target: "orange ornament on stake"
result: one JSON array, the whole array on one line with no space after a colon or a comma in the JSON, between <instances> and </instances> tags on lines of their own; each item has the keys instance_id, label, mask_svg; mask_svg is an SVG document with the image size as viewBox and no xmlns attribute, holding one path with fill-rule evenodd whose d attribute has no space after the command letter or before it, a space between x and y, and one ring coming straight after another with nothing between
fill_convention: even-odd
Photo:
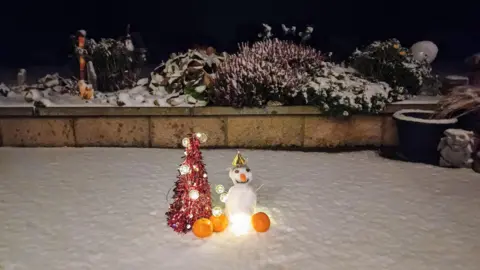
<instances>
[{"instance_id":1,"label":"orange ornament on stake","mask_svg":"<svg viewBox=\"0 0 480 270\"><path fill-rule=\"evenodd\" d=\"M265 232L269 230L270 226L270 219L267 214L266 214L263 212L257 212L259 213L255 213L252 217L252 225L256 232Z\"/></svg>"},{"instance_id":2,"label":"orange ornament on stake","mask_svg":"<svg viewBox=\"0 0 480 270\"><path fill-rule=\"evenodd\" d=\"M219 215L221 216L216 216L212 215L210 218L211 223L212 221L213 227L213 231L216 232L221 232L225 230L228 225L228 221L227 217L223 214Z\"/></svg>"},{"instance_id":3,"label":"orange ornament on stake","mask_svg":"<svg viewBox=\"0 0 480 270\"><path fill-rule=\"evenodd\" d=\"M209 219L205 218L201 218L196 221L195 222L192 228L194 235L200 238L203 238L211 236L213 233L213 226L212 222Z\"/></svg>"}]
</instances>

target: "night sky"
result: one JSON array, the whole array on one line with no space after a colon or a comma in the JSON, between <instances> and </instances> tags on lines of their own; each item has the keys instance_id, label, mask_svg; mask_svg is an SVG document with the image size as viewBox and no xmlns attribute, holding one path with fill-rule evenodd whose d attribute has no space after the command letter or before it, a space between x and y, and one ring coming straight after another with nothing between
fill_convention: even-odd
<instances>
[{"instance_id":1,"label":"night sky","mask_svg":"<svg viewBox=\"0 0 480 270\"><path fill-rule=\"evenodd\" d=\"M310 45L324 51L332 51L342 57L348 55L356 46L360 46L377 39L396 37L405 45L409 46L416 40L432 40L440 47L438 61L462 61L467 56L480 50L480 26L479 5L471 1L461 4L458 0L455 5L440 1L353 1L334 1L308 0L281 1L264 0L224 1L213 0L207 1L192 0L174 1L131 1L129 5L121 1L40 1L11 1L7 9L4 5L0 18L3 36L0 47L1 66L16 68L40 65L63 65L67 63L71 44L69 37L79 29L85 29L92 38L116 37L124 33L126 25L130 22L132 31L141 33L149 51L148 60L151 64L156 64L167 57L171 52L182 51L196 44L214 46L219 51L234 51L240 41L252 41L261 29L261 23L265 22L277 27L282 23L296 26L301 29L307 24L314 24L315 30Z\"/></svg>"}]
</instances>

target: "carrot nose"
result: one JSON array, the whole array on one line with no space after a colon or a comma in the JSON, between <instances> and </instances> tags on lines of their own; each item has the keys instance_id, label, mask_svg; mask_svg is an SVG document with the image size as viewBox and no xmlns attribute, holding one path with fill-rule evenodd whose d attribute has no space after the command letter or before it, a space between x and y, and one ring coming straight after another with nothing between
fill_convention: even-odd
<instances>
[{"instance_id":1,"label":"carrot nose","mask_svg":"<svg viewBox=\"0 0 480 270\"><path fill-rule=\"evenodd\" d=\"M247 178L245 174L240 174L240 178L241 182L246 182L247 180Z\"/></svg>"}]
</instances>

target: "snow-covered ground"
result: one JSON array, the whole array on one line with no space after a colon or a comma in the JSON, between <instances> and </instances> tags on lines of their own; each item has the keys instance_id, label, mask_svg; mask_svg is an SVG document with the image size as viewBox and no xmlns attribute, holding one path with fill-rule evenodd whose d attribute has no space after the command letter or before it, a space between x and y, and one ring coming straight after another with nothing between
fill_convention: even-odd
<instances>
[{"instance_id":1,"label":"snow-covered ground","mask_svg":"<svg viewBox=\"0 0 480 270\"><path fill-rule=\"evenodd\" d=\"M166 194L174 183L182 154L182 150L91 148L0 148L0 269L64 269L120 270L143 269L230 269L324 269L455 270L477 270L480 264L480 176L469 169L449 169L382 159L373 152L359 152L339 154L261 151L243 151L252 169L256 185L265 184L258 192L259 209L270 214L273 224L267 233L235 237L229 232L220 233L203 240L197 239L191 233L183 236L175 234L166 224L164 213L167 209ZM235 154L235 150L205 150L204 155L211 184L230 184L226 170Z\"/></svg>"}]
</instances>

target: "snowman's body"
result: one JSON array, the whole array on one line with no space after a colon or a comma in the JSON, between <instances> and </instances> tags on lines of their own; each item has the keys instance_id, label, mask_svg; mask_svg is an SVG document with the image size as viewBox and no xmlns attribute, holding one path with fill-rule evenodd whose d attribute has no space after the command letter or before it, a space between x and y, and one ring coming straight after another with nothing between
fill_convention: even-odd
<instances>
[{"instance_id":1,"label":"snowman's body","mask_svg":"<svg viewBox=\"0 0 480 270\"><path fill-rule=\"evenodd\" d=\"M256 204L257 199L255 191L250 185L246 184L240 185L235 185L229 189L226 204L226 208L225 210L228 217L240 213L244 214L253 215L255 210Z\"/></svg>"},{"instance_id":2,"label":"snowman's body","mask_svg":"<svg viewBox=\"0 0 480 270\"><path fill-rule=\"evenodd\" d=\"M247 166L242 166L238 167L235 167L230 170L229 175L235 185L229 189L226 202L225 203L225 211L227 215L230 219L237 214L246 215L250 216L254 214L257 200L256 193L254 189L250 184L252 180L252 174L250 170Z\"/></svg>"}]
</instances>

